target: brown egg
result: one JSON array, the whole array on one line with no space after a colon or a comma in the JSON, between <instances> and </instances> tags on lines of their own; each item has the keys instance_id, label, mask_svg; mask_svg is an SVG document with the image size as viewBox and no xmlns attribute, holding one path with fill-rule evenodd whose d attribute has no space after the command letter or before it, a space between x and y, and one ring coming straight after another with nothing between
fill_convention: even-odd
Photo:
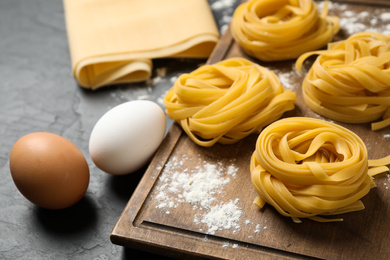
<instances>
[{"instance_id":1,"label":"brown egg","mask_svg":"<svg viewBox=\"0 0 390 260\"><path fill-rule=\"evenodd\" d=\"M89 181L89 170L87 162L81 151L70 141L58 135L45 132L36 132L24 136L15 143L11 151L9 161L11 174L14 182L19 191L29 200L33 203L43 208L52 209L61 209L69 207L79 201L84 195L88 187Z\"/></svg>"}]
</instances>

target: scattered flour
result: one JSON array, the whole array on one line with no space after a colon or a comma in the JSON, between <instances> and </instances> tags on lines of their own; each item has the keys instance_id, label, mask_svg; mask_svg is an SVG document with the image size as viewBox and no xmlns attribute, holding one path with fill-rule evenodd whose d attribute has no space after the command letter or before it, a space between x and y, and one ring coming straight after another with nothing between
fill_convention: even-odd
<instances>
[{"instance_id":1,"label":"scattered flour","mask_svg":"<svg viewBox=\"0 0 390 260\"><path fill-rule=\"evenodd\" d=\"M173 85L175 83L178 78L177 76L172 76L170 79L170 81Z\"/></svg>"},{"instance_id":2,"label":"scattered flour","mask_svg":"<svg viewBox=\"0 0 390 260\"><path fill-rule=\"evenodd\" d=\"M329 12L332 16L332 11L338 11L340 20L340 24L341 30L345 31L349 35L364 31L368 31L377 32L385 34L390 34L390 27L388 24L390 21L390 12L386 12L384 9L378 8L372 12L366 11L361 11L349 10L348 4L344 3L328 2ZM324 2L320 2L319 7L322 9Z\"/></svg>"},{"instance_id":3,"label":"scattered flour","mask_svg":"<svg viewBox=\"0 0 390 260\"><path fill-rule=\"evenodd\" d=\"M229 247L230 243L228 242L224 242L222 245L222 247Z\"/></svg>"},{"instance_id":4,"label":"scattered flour","mask_svg":"<svg viewBox=\"0 0 390 260\"><path fill-rule=\"evenodd\" d=\"M253 232L258 233L260 232L260 224L257 224L255 228L255 231Z\"/></svg>"},{"instance_id":5,"label":"scattered flour","mask_svg":"<svg viewBox=\"0 0 390 260\"><path fill-rule=\"evenodd\" d=\"M221 35L225 32L229 25L231 21L235 6L238 2L235 0L217 0L210 5L210 6L213 11L217 11L221 13L221 17L218 18L218 22L220 25L221 29L220 30Z\"/></svg>"},{"instance_id":6,"label":"scattered flour","mask_svg":"<svg viewBox=\"0 0 390 260\"><path fill-rule=\"evenodd\" d=\"M235 232L240 229L239 222L242 212L239 206L239 200L237 199L226 202L220 201L223 196L223 186L227 185L231 180L235 178L238 170L233 161L228 165L223 165L221 162L211 163L203 161L199 158L195 168L187 168L187 163L197 159L188 158L185 154L180 157L174 156L167 162L159 179L159 183L155 197L157 204L156 208L161 209L168 214L182 203L191 204L195 212L193 222L199 225L203 224L208 227L207 234L213 234L219 230L232 230Z\"/></svg>"},{"instance_id":7,"label":"scattered flour","mask_svg":"<svg viewBox=\"0 0 390 260\"><path fill-rule=\"evenodd\" d=\"M385 22L390 22L390 12L385 12L387 13L383 13L380 15L380 19Z\"/></svg>"},{"instance_id":8,"label":"scattered flour","mask_svg":"<svg viewBox=\"0 0 390 260\"><path fill-rule=\"evenodd\" d=\"M156 77L148 79L146 82L148 85L155 85L162 81L163 77L159 76L156 76Z\"/></svg>"},{"instance_id":9,"label":"scattered flour","mask_svg":"<svg viewBox=\"0 0 390 260\"><path fill-rule=\"evenodd\" d=\"M211 4L211 9L216 10L220 10L228 8L230 8L235 4L236 0L218 0Z\"/></svg>"},{"instance_id":10,"label":"scattered flour","mask_svg":"<svg viewBox=\"0 0 390 260\"><path fill-rule=\"evenodd\" d=\"M139 100L146 100L150 99L151 96L149 95L141 95L136 98Z\"/></svg>"},{"instance_id":11,"label":"scattered flour","mask_svg":"<svg viewBox=\"0 0 390 260\"><path fill-rule=\"evenodd\" d=\"M277 69L272 69L278 77L283 87L294 91L297 86L296 81L298 80L295 80L299 77L299 73L295 68L295 64L293 64L290 70L286 71L280 71Z\"/></svg>"},{"instance_id":12,"label":"scattered flour","mask_svg":"<svg viewBox=\"0 0 390 260\"><path fill-rule=\"evenodd\" d=\"M239 245L236 243L230 244L230 242L224 242L222 245L223 248L231 247L232 248L238 248Z\"/></svg>"},{"instance_id":13,"label":"scattered flour","mask_svg":"<svg viewBox=\"0 0 390 260\"><path fill-rule=\"evenodd\" d=\"M119 89L116 91L111 92L110 95L111 97L122 102L132 100L134 99L134 95L137 99L150 99L153 90L152 86L148 85L149 86L135 86L132 88L132 92L129 92L124 89Z\"/></svg>"},{"instance_id":14,"label":"scattered flour","mask_svg":"<svg viewBox=\"0 0 390 260\"><path fill-rule=\"evenodd\" d=\"M237 205L239 200L235 199L234 201L230 201L227 203L221 203L215 206L211 207L207 213L203 215L200 222L197 215L195 215L194 223L202 223L208 225L208 234L215 234L216 231L226 229L234 229L233 233L234 232L240 229L239 221L242 214L241 209Z\"/></svg>"},{"instance_id":15,"label":"scattered flour","mask_svg":"<svg viewBox=\"0 0 390 260\"><path fill-rule=\"evenodd\" d=\"M256 233L256 234L261 232L261 230L264 230L268 228L267 226L262 226L259 224L257 224L255 228L254 233Z\"/></svg>"}]
</instances>

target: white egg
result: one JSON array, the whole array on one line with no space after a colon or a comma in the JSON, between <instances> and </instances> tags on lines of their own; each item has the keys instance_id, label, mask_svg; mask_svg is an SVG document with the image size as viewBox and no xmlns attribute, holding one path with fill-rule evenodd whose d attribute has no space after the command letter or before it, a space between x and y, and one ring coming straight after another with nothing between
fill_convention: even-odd
<instances>
[{"instance_id":1,"label":"white egg","mask_svg":"<svg viewBox=\"0 0 390 260\"><path fill-rule=\"evenodd\" d=\"M106 112L97 122L92 131L89 142L89 150L91 158L98 168L108 173L116 175L121 175L128 174L140 169L149 162L164 138L166 127L166 120L164 112L161 107L152 101L144 100L136 100L127 102L119 105Z\"/></svg>"}]
</instances>

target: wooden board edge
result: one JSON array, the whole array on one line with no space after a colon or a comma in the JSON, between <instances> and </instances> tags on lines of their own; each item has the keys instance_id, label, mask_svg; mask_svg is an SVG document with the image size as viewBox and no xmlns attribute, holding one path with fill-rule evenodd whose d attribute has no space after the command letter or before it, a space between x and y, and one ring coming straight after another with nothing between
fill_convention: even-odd
<instances>
[{"instance_id":1,"label":"wooden board edge","mask_svg":"<svg viewBox=\"0 0 390 260\"><path fill-rule=\"evenodd\" d=\"M257 259L260 257L265 260L272 259L290 260L305 259L314 259L311 257L290 252L243 242L212 235L207 235L195 232L152 223L146 221L139 225L131 228L131 237L112 236L111 241L116 244L146 252L152 252L156 254L171 257L177 259L228 259L232 255L239 255L244 259ZM203 241L207 241L207 243L202 243L202 247L191 248ZM222 254L215 248L223 248Z\"/></svg>"},{"instance_id":2,"label":"wooden board edge","mask_svg":"<svg viewBox=\"0 0 390 260\"><path fill-rule=\"evenodd\" d=\"M207 61L207 64L212 64L220 61L224 59L232 46L234 42L230 29L230 25L229 25L217 44L214 49Z\"/></svg>"},{"instance_id":3,"label":"wooden board edge","mask_svg":"<svg viewBox=\"0 0 390 260\"><path fill-rule=\"evenodd\" d=\"M127 224L131 224L131 226L134 226L136 218L142 208L143 204L151 191L161 172L165 163L166 163L180 138L183 132L181 128L174 122L153 158L132 195L121 214L117 222L112 230L110 234L110 238L114 238L114 240L123 236L124 235L120 230L124 228L127 228Z\"/></svg>"}]
</instances>

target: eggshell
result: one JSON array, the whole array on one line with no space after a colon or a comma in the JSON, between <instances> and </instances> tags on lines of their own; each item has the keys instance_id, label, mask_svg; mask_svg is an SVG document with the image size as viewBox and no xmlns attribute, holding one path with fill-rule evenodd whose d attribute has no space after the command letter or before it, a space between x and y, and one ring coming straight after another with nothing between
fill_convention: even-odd
<instances>
[{"instance_id":1,"label":"eggshell","mask_svg":"<svg viewBox=\"0 0 390 260\"><path fill-rule=\"evenodd\" d=\"M37 132L28 134L20 138L14 145L10 153L9 163L11 175L16 186L21 193L29 200L33 203L41 207L49 209L61 209L69 207L79 201L84 195L88 187L89 181L89 170L87 162L81 151L72 143L68 140L58 135L45 132Z\"/></svg>"},{"instance_id":2,"label":"eggshell","mask_svg":"<svg viewBox=\"0 0 390 260\"><path fill-rule=\"evenodd\" d=\"M127 102L119 105L106 112L97 122L92 130L89 142L89 150L91 158L98 168L108 173L115 175L121 175L128 174L140 169L148 163L154 154L164 138L166 127L166 121L165 114L161 107L152 101L144 100L136 100Z\"/></svg>"}]
</instances>

